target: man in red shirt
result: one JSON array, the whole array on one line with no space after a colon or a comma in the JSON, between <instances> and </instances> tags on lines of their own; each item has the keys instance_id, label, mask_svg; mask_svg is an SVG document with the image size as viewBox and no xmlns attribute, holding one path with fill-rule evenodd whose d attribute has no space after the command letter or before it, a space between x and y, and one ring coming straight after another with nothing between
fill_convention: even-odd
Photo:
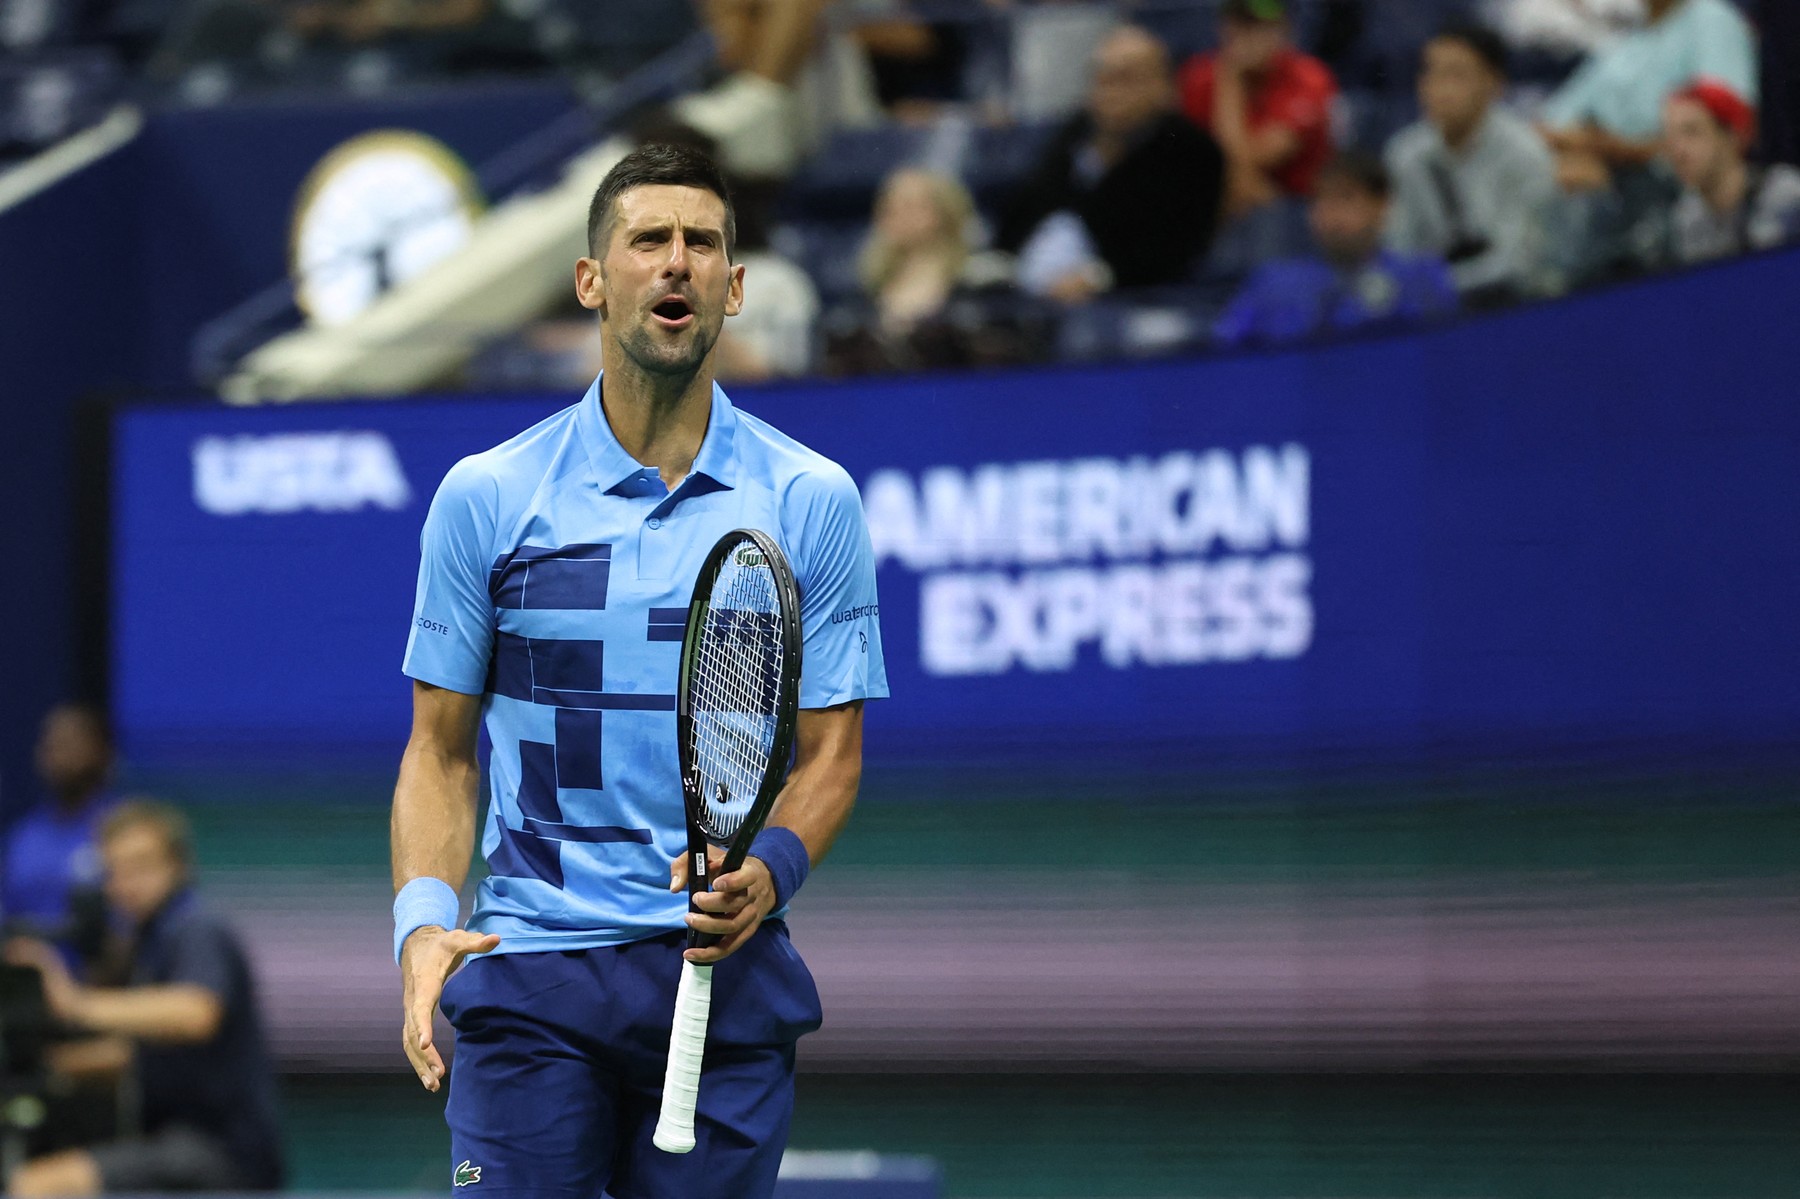
<instances>
[{"instance_id":1,"label":"man in red shirt","mask_svg":"<svg viewBox=\"0 0 1800 1199\"><path fill-rule=\"evenodd\" d=\"M1338 89L1328 66L1294 47L1284 0L1225 0L1219 51L1194 57L1183 68L1180 80L1183 108L1190 118L1214 135L1228 161L1228 215L1239 216L1285 195L1310 196L1318 173L1333 152L1330 130L1330 108Z\"/></svg>"}]
</instances>

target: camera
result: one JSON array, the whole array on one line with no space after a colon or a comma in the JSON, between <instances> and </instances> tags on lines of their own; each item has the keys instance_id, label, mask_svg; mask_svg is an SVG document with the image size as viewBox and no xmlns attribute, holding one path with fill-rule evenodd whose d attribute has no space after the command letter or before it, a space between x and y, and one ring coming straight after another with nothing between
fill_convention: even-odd
<instances>
[{"instance_id":1,"label":"camera","mask_svg":"<svg viewBox=\"0 0 1800 1199\"><path fill-rule=\"evenodd\" d=\"M0 1081L36 1078L42 1071L45 1048L52 1034L52 1021L45 1002L42 975L33 967L0 964Z\"/></svg>"}]
</instances>

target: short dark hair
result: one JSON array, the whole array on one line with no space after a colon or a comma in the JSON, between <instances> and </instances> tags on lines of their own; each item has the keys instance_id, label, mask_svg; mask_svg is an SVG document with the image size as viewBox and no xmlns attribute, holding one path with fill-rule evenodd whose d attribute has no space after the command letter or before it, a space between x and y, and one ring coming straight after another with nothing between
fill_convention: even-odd
<instances>
[{"instance_id":1,"label":"short dark hair","mask_svg":"<svg viewBox=\"0 0 1800 1199\"><path fill-rule=\"evenodd\" d=\"M98 839L101 844L105 844L129 829L146 827L158 834L172 860L177 863L185 874L191 874L194 864L194 852L191 825L183 813L172 805L155 800L138 798L122 802L107 814L100 825Z\"/></svg>"},{"instance_id":2,"label":"short dark hair","mask_svg":"<svg viewBox=\"0 0 1800 1199\"><path fill-rule=\"evenodd\" d=\"M1455 22L1442 27L1431 40L1448 40L1462 43L1487 65L1494 73L1503 77L1507 75L1509 60L1508 48L1503 38L1494 30L1481 24L1470 22Z\"/></svg>"},{"instance_id":3,"label":"short dark hair","mask_svg":"<svg viewBox=\"0 0 1800 1199\"><path fill-rule=\"evenodd\" d=\"M733 255L736 243L736 218L732 195L721 170L709 155L694 147L665 143L654 143L641 146L628 154L610 170L594 193L588 213L588 246L590 255L599 256L604 233L616 215L616 203L623 193L636 187L657 185L684 186L710 191L722 201L725 211L725 247L728 259Z\"/></svg>"},{"instance_id":4,"label":"short dark hair","mask_svg":"<svg viewBox=\"0 0 1800 1199\"><path fill-rule=\"evenodd\" d=\"M1364 150L1352 148L1341 151L1325 164L1318 176L1317 182L1321 183L1329 178L1347 181L1381 199L1387 199L1391 193L1391 177L1381 157Z\"/></svg>"}]
</instances>

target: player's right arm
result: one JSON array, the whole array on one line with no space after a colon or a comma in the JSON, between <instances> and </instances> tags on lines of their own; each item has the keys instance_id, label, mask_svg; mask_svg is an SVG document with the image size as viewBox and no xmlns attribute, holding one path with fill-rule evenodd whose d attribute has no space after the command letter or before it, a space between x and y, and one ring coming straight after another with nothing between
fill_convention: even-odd
<instances>
[{"instance_id":1,"label":"player's right arm","mask_svg":"<svg viewBox=\"0 0 1800 1199\"><path fill-rule=\"evenodd\" d=\"M476 754L481 698L414 680L412 729L401 763L391 814L392 872L396 892L416 878L438 878L460 891L474 847L479 769ZM438 1091L445 1070L433 1040L433 1016L445 981L467 954L493 950L499 937L428 924L410 933L401 952L405 1012L404 1045L409 1060L427 1090Z\"/></svg>"},{"instance_id":2,"label":"player's right arm","mask_svg":"<svg viewBox=\"0 0 1800 1199\"><path fill-rule=\"evenodd\" d=\"M392 870L396 892L418 879L442 880L416 889L414 894L439 894L445 923L456 924L449 905L465 878L474 847L479 769L476 755L482 696L494 638L494 614L488 588L497 517L497 481L478 456L460 462L448 472L432 501L421 532L418 589L403 669L413 680L413 721L396 788L391 819ZM404 989L406 1053L427 1090L437 1091L444 1072L443 1062L432 1042L432 1016L446 979L466 954L495 949L499 940L429 922L408 934L399 952ZM419 915L441 914L435 903Z\"/></svg>"}]
</instances>

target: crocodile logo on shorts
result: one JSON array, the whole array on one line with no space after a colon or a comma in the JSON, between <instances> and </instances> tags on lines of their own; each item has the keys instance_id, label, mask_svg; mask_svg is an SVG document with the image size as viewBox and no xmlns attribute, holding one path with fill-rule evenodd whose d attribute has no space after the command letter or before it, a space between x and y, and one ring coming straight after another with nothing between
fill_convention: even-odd
<instances>
[{"instance_id":1,"label":"crocodile logo on shorts","mask_svg":"<svg viewBox=\"0 0 1800 1199\"><path fill-rule=\"evenodd\" d=\"M455 1167L453 1178L454 1187L462 1187L481 1182L482 1167L473 1166L470 1160L466 1160Z\"/></svg>"}]
</instances>

